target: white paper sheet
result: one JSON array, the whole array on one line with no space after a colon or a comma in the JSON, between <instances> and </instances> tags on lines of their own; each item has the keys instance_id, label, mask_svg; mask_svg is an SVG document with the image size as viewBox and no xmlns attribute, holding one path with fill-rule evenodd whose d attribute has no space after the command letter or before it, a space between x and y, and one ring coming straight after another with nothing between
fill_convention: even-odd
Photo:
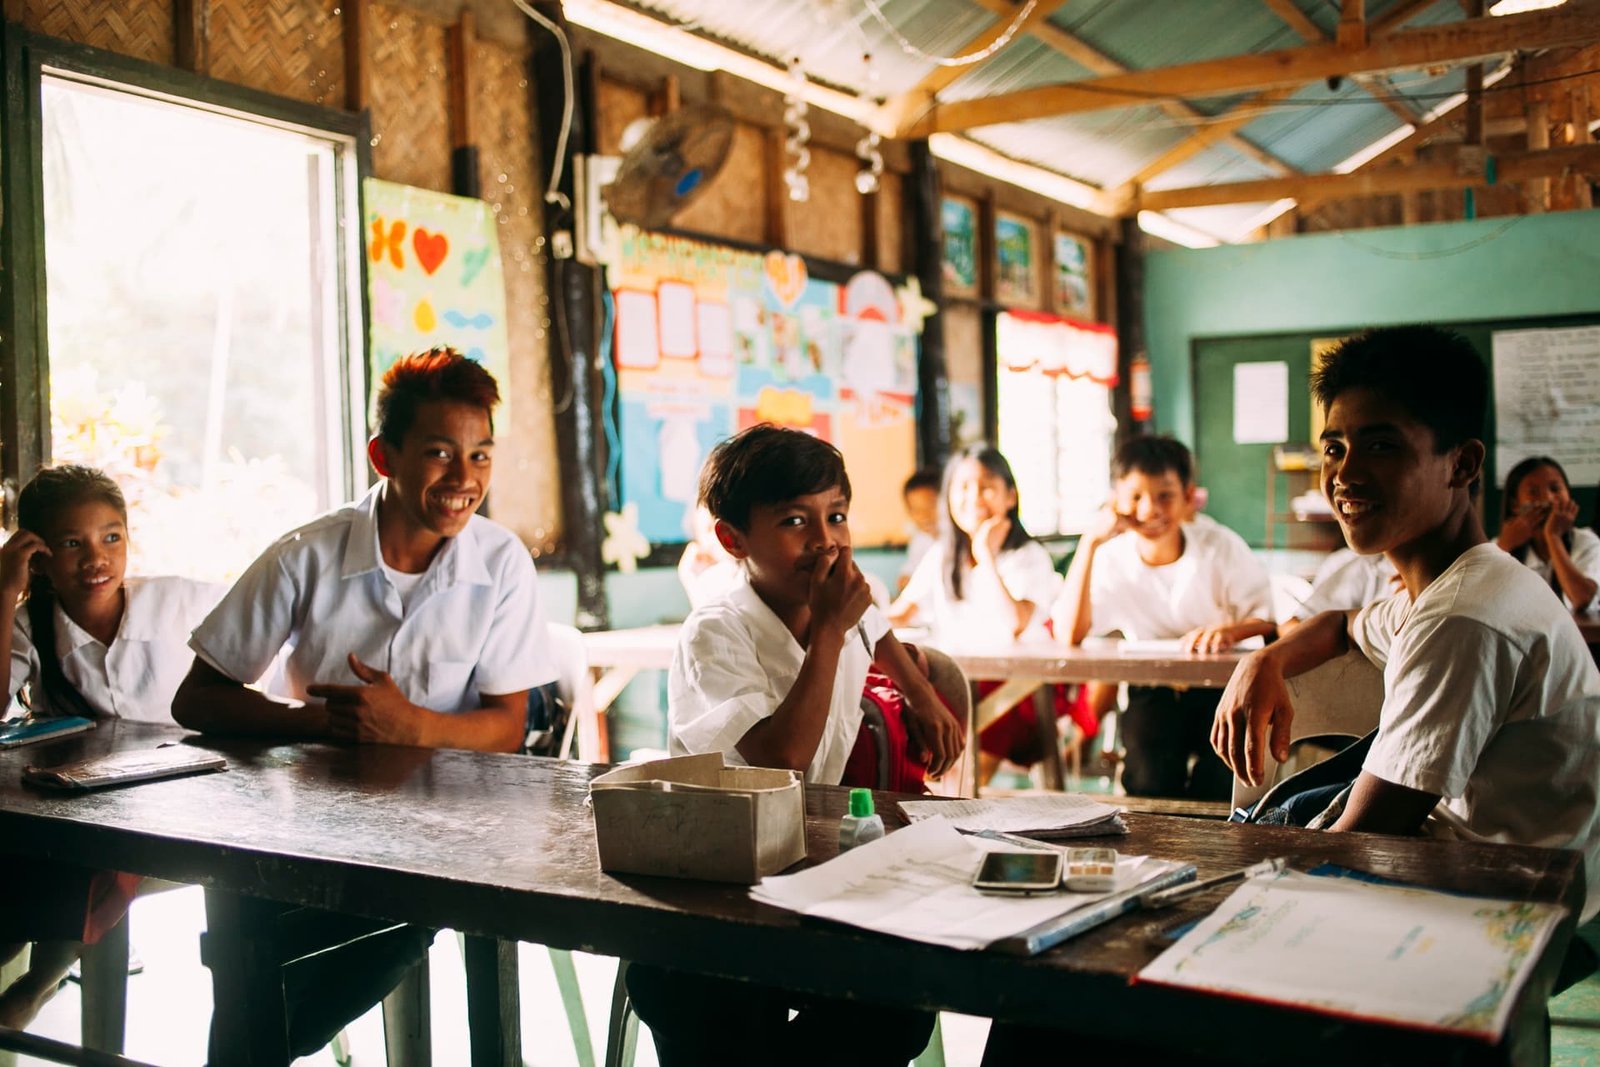
<instances>
[{"instance_id":1,"label":"white paper sheet","mask_svg":"<svg viewBox=\"0 0 1600 1067\"><path fill-rule=\"evenodd\" d=\"M1600 480L1600 326L1563 329L1538 329L1494 332L1491 338L1496 429L1495 480L1501 483L1509 469L1522 459L1536 455L1548 455L1560 461L1574 485L1591 485Z\"/></svg>"},{"instance_id":2,"label":"white paper sheet","mask_svg":"<svg viewBox=\"0 0 1600 1067\"><path fill-rule=\"evenodd\" d=\"M1350 878L1312 876L1289 871L1245 883L1210 915L1140 973L1138 980L1289 1004L1335 1014L1466 1032L1494 1040L1503 1032L1516 995L1565 910L1559 906L1458 897L1420 889L1376 885Z\"/></svg>"},{"instance_id":3,"label":"white paper sheet","mask_svg":"<svg viewBox=\"0 0 1600 1067\"><path fill-rule=\"evenodd\" d=\"M1117 646L1119 652L1131 654L1155 654L1174 655L1181 654L1180 638L1164 639L1121 640ZM1244 640L1231 647L1233 651L1253 651L1264 647L1264 639L1258 635Z\"/></svg>"},{"instance_id":4,"label":"white paper sheet","mask_svg":"<svg viewBox=\"0 0 1600 1067\"><path fill-rule=\"evenodd\" d=\"M1238 363L1234 367L1234 410L1233 435L1235 443L1282 443L1288 438L1288 365L1282 361Z\"/></svg>"},{"instance_id":5,"label":"white paper sheet","mask_svg":"<svg viewBox=\"0 0 1600 1067\"><path fill-rule=\"evenodd\" d=\"M902 801L898 804L908 820L914 823L937 818L944 819L957 829L970 831L991 830L1014 833L1066 829L1096 823L1120 814L1121 808L1077 794L1051 794L1051 795L945 801Z\"/></svg>"},{"instance_id":6,"label":"white paper sheet","mask_svg":"<svg viewBox=\"0 0 1600 1067\"><path fill-rule=\"evenodd\" d=\"M963 835L944 819L930 819L893 832L884 838L841 854L835 859L793 875L767 877L750 890L752 898L785 909L914 940L964 949L980 949L1111 894L1065 892L1028 897L1008 897L980 894L970 885L985 852L1012 849ZM1122 857L1118 865L1117 891L1151 880L1175 865L1146 857Z\"/></svg>"}]
</instances>

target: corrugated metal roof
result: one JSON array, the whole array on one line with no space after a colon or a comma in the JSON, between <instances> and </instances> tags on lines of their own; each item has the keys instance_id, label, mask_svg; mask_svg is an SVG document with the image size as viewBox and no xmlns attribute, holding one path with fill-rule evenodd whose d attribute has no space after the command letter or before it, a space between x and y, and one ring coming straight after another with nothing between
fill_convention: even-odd
<instances>
[{"instance_id":1,"label":"corrugated metal roof","mask_svg":"<svg viewBox=\"0 0 1600 1067\"><path fill-rule=\"evenodd\" d=\"M798 55L811 77L848 89L891 96L915 85L936 66L913 51L952 56L999 19L972 0L876 0L895 33L887 31L860 0L631 0L633 6L780 63ZM1301 45L1303 38L1260 0L1072 0L1049 16L1049 23L1123 67L1140 70ZM1047 117L972 130L966 135L1009 156L1103 187L1117 186L1200 127L1158 105ZM1398 128L1402 120L1366 89L1350 81L1333 90L1321 83L1306 86L1236 132L1297 171L1324 172ZM1094 77L1102 71L1091 70L1034 37L1024 35L950 84L939 99L962 100ZM1224 140L1156 177L1152 189L1248 180L1277 172ZM1462 74L1398 73L1388 85L1374 84L1371 91L1396 96L1418 116L1461 87ZM1229 237L1225 227L1260 215L1260 207L1191 209L1182 213L1199 229ZM1339 21L1339 0L1294 0L1303 13L1331 38ZM1405 29L1458 21L1465 16L1454 0L1440 0L1406 20ZM1204 116L1221 115L1240 103L1240 95L1185 102ZM1406 0L1366 0L1367 18L1375 21ZM863 53L872 54L877 83L869 83Z\"/></svg>"}]
</instances>

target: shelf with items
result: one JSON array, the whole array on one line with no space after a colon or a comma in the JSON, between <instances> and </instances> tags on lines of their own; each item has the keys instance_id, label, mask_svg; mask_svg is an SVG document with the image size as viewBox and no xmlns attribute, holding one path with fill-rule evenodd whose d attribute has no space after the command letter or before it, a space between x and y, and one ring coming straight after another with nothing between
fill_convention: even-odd
<instances>
[{"instance_id":1,"label":"shelf with items","mask_svg":"<svg viewBox=\"0 0 1600 1067\"><path fill-rule=\"evenodd\" d=\"M1320 489L1320 455L1310 446L1275 446L1268 460L1266 478L1264 548L1335 549L1344 543L1336 520ZM1282 531L1282 544L1277 543L1280 527Z\"/></svg>"}]
</instances>

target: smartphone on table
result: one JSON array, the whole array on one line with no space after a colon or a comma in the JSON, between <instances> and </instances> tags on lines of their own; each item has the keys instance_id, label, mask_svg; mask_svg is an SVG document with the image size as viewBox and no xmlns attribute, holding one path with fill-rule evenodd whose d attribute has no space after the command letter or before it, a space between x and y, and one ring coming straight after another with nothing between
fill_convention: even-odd
<instances>
[{"instance_id":1,"label":"smartphone on table","mask_svg":"<svg viewBox=\"0 0 1600 1067\"><path fill-rule=\"evenodd\" d=\"M1058 849L1021 852L996 851L986 854L972 884L979 892L1008 895L1023 895L1054 892L1061 888L1063 857Z\"/></svg>"}]
</instances>

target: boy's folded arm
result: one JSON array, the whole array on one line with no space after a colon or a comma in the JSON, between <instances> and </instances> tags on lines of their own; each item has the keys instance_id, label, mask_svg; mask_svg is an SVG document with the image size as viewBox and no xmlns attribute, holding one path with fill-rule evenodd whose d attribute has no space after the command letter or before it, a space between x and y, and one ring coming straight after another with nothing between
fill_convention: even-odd
<instances>
[{"instance_id":1,"label":"boy's folded arm","mask_svg":"<svg viewBox=\"0 0 1600 1067\"><path fill-rule=\"evenodd\" d=\"M1394 783L1363 770L1355 781L1342 813L1330 829L1334 831L1354 831L1393 834L1413 834L1419 831L1428 815L1438 803L1441 795Z\"/></svg>"},{"instance_id":2,"label":"boy's folded arm","mask_svg":"<svg viewBox=\"0 0 1600 1067\"><path fill-rule=\"evenodd\" d=\"M279 700L239 682L197 656L191 669L174 696L172 711L175 721L190 730L224 736L258 736L303 739L325 739L330 735L327 709L321 704Z\"/></svg>"},{"instance_id":3,"label":"boy's folded arm","mask_svg":"<svg viewBox=\"0 0 1600 1067\"><path fill-rule=\"evenodd\" d=\"M816 627L812 633L801 668L792 686L770 716L752 726L735 745L741 757L750 765L791 769L804 773L809 767L822 740L830 713L840 654L846 637L834 628Z\"/></svg>"}]
</instances>

